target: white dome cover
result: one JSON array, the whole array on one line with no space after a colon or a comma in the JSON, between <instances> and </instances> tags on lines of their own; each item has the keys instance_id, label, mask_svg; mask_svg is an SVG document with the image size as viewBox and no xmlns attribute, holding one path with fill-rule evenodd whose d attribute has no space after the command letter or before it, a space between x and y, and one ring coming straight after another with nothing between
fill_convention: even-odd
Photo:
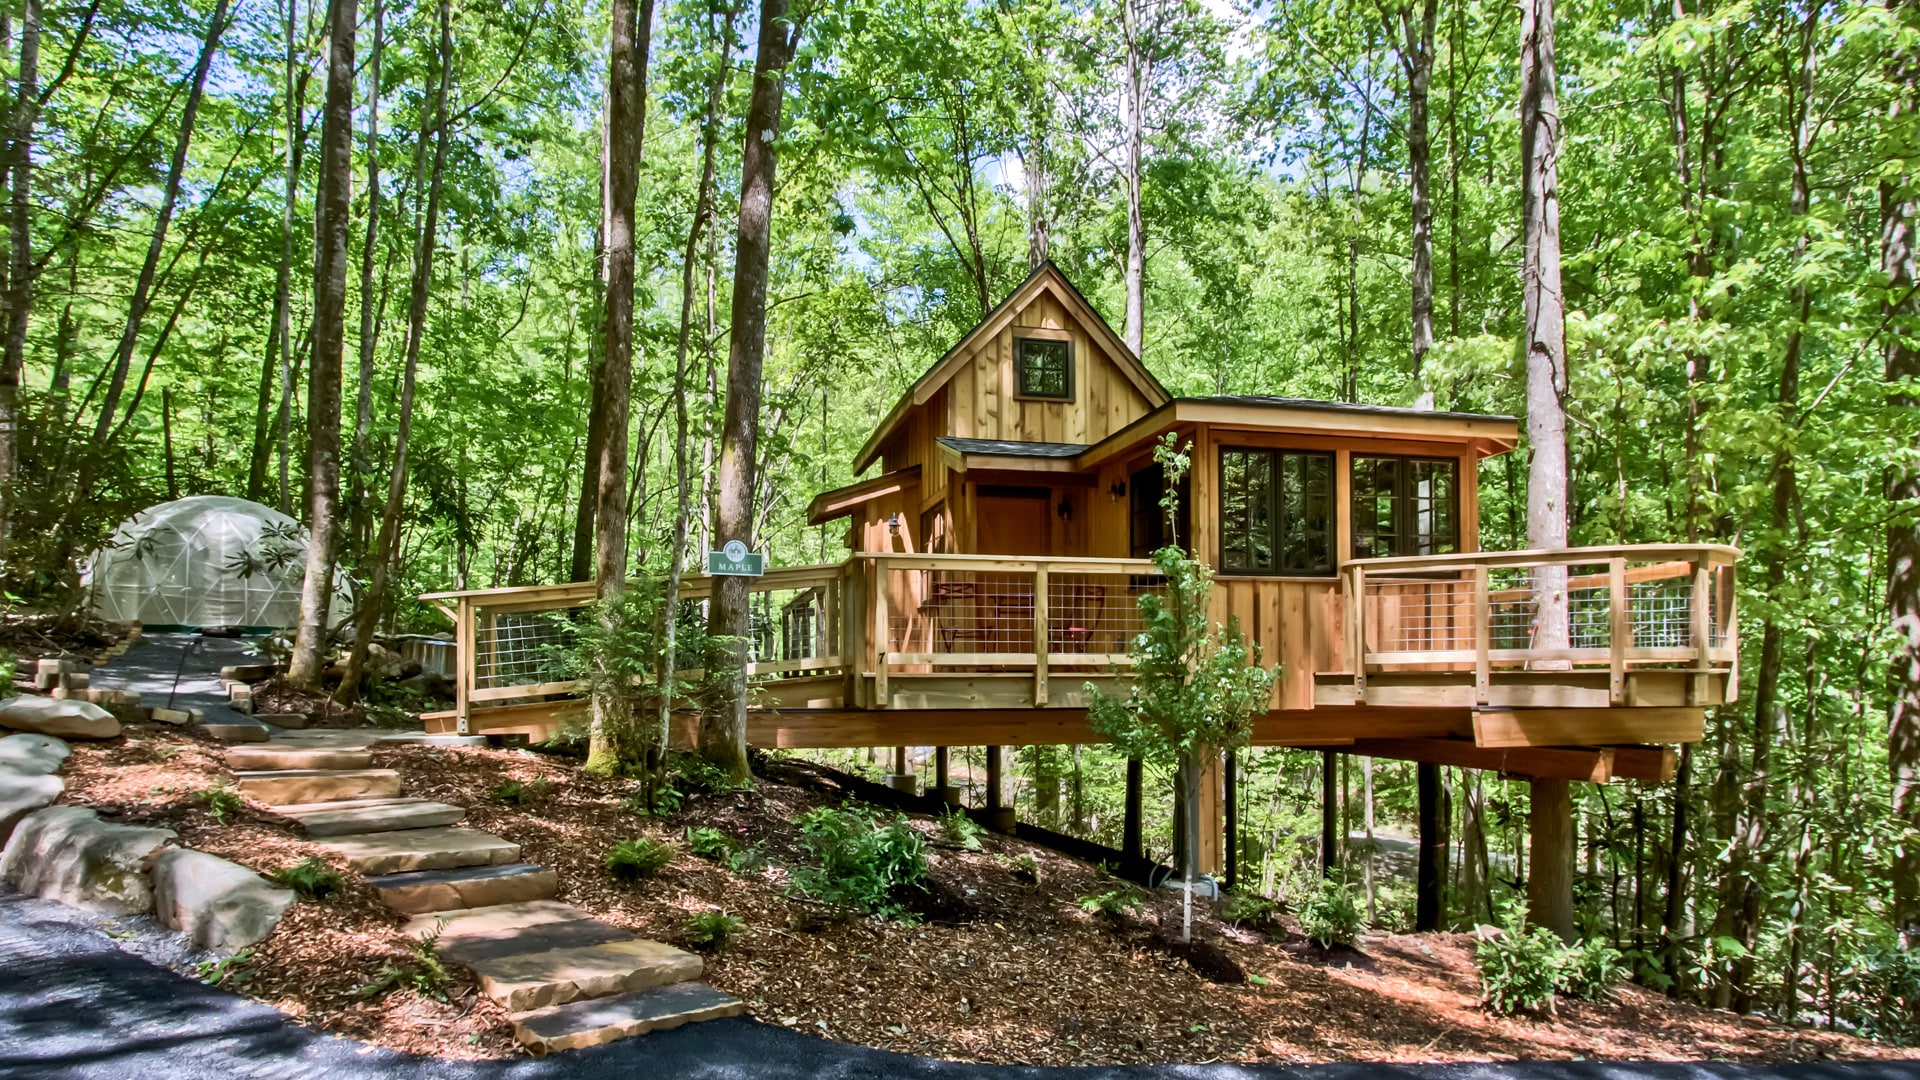
<instances>
[{"instance_id":1,"label":"white dome cover","mask_svg":"<svg viewBox=\"0 0 1920 1080\"><path fill-rule=\"evenodd\" d=\"M119 526L105 546L93 555L88 570L95 614L109 621L136 621L147 626L232 626L280 628L296 626L308 547L308 532L294 520L269 507L248 500L217 496L196 496L152 506ZM350 605L351 585L337 570L330 619Z\"/></svg>"}]
</instances>

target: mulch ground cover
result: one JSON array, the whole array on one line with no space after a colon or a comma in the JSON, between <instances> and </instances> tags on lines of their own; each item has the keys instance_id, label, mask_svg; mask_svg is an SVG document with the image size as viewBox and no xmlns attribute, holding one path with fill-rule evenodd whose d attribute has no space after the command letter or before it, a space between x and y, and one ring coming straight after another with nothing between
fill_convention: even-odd
<instances>
[{"instance_id":1,"label":"mulch ground cover","mask_svg":"<svg viewBox=\"0 0 1920 1080\"><path fill-rule=\"evenodd\" d=\"M689 916L720 910L745 922L733 944L709 960L706 981L747 1001L758 1018L828 1038L949 1059L1054 1065L1182 1061L1452 1061L1549 1058L1784 1060L1892 1056L1898 1051L1858 1039L1683 1005L1631 986L1606 1003L1563 1002L1555 1018L1497 1018L1479 1007L1470 936L1443 934L1366 936L1359 952L1328 956L1282 925L1260 929L1222 924L1206 903L1195 904L1197 938L1253 978L1241 984L1210 982L1171 950L1163 927L1179 927L1178 894L1153 894L1140 915L1117 924L1081 910L1080 898L1117 887L1099 869L1008 837L984 835L977 851L946 843L933 819L910 818L930 841L930 877L916 923L853 918L792 895L792 871L807 864L795 817L835 800L812 787L763 777L752 790L700 795L665 817L632 811L633 782L588 778L569 760L518 750L405 747L378 749L375 764L403 772L406 793L468 806L467 825L520 843L524 859L556 870L562 899L642 935L684 944ZM399 923L350 872L344 896L327 903L300 903L252 957L241 989L316 1026L400 1050L464 1057L515 1055L504 1015L457 977L442 1001L405 989L370 997L363 989L409 954ZM178 730L134 724L122 741L76 747L67 801L96 806L112 817L175 827L184 842L267 872L319 851L255 806L220 824L201 793L226 777L219 746ZM613 843L645 835L674 846L679 854L662 872L630 886L615 882L602 863ZM725 863L698 858L687 849L690 827L718 828L750 856ZM501 801L506 781L519 782L514 804Z\"/></svg>"}]
</instances>

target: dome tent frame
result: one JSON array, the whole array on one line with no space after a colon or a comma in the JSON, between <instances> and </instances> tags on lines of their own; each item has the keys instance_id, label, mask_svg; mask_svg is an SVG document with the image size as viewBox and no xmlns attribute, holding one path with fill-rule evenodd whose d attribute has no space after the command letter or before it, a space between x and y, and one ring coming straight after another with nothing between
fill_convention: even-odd
<instances>
[{"instance_id":1,"label":"dome tent frame","mask_svg":"<svg viewBox=\"0 0 1920 1080\"><path fill-rule=\"evenodd\" d=\"M239 628L244 633L264 633L296 625L309 541L308 532L291 518L257 502L222 496L196 496L148 507L120 525L89 561L87 579L94 614L109 621L138 622L150 630L191 630L214 626ZM352 582L336 569L329 619L351 607Z\"/></svg>"}]
</instances>

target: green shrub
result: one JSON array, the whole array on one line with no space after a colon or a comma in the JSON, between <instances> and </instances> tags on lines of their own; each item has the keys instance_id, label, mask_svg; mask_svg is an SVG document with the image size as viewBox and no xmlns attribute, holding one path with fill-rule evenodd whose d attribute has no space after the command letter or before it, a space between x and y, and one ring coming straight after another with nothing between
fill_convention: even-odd
<instances>
[{"instance_id":1,"label":"green shrub","mask_svg":"<svg viewBox=\"0 0 1920 1080\"><path fill-rule=\"evenodd\" d=\"M688 793L710 794L735 787L726 771L696 754L688 753L677 753L670 760L670 768L677 781L676 786Z\"/></svg>"},{"instance_id":2,"label":"green shrub","mask_svg":"<svg viewBox=\"0 0 1920 1080\"><path fill-rule=\"evenodd\" d=\"M1216 914L1224 921L1237 925L1257 925L1271 923L1279 912L1279 904L1274 900L1260 895L1237 892L1223 894L1216 906Z\"/></svg>"},{"instance_id":3,"label":"green shrub","mask_svg":"<svg viewBox=\"0 0 1920 1080\"><path fill-rule=\"evenodd\" d=\"M854 907L883 917L898 918L908 913L897 897L902 890L920 887L927 873L924 838L899 815L884 823L859 810L824 808L801 816L801 843L819 865L797 869L793 876L796 887L805 895L826 902Z\"/></svg>"},{"instance_id":4,"label":"green shrub","mask_svg":"<svg viewBox=\"0 0 1920 1080\"><path fill-rule=\"evenodd\" d=\"M699 951L716 953L724 950L731 939L743 929L745 924L742 919L717 911L698 913L689 918L685 928L686 936L691 945Z\"/></svg>"},{"instance_id":5,"label":"green shrub","mask_svg":"<svg viewBox=\"0 0 1920 1080\"><path fill-rule=\"evenodd\" d=\"M436 948L441 933L437 930L411 942L406 960L385 967L356 993L363 998L374 998L403 987L443 1002L447 1000L447 987L452 977Z\"/></svg>"},{"instance_id":6,"label":"green shrub","mask_svg":"<svg viewBox=\"0 0 1920 1080\"><path fill-rule=\"evenodd\" d=\"M636 839L616 843L605 857L606 868L616 880L631 883L653 875L672 861L675 853L671 846L643 835Z\"/></svg>"},{"instance_id":7,"label":"green shrub","mask_svg":"<svg viewBox=\"0 0 1920 1080\"><path fill-rule=\"evenodd\" d=\"M638 816L667 816L679 811L685 800L683 793L670 783L663 783L654 790L651 804L643 792L636 792L625 797L621 803L621 808Z\"/></svg>"},{"instance_id":8,"label":"green shrub","mask_svg":"<svg viewBox=\"0 0 1920 1080\"><path fill-rule=\"evenodd\" d=\"M731 854L726 861L729 869L737 873L751 873L759 871L768 865L768 860L764 852L756 845L749 845Z\"/></svg>"},{"instance_id":9,"label":"green shrub","mask_svg":"<svg viewBox=\"0 0 1920 1080\"><path fill-rule=\"evenodd\" d=\"M1143 905L1143 900L1135 889L1125 884L1103 893L1083 895L1077 899L1081 909L1108 923L1123 923L1128 916L1137 914Z\"/></svg>"},{"instance_id":10,"label":"green shrub","mask_svg":"<svg viewBox=\"0 0 1920 1080\"><path fill-rule=\"evenodd\" d=\"M1033 852L1022 852L1011 861L1010 873L1018 880L1037 885L1041 878L1041 866Z\"/></svg>"},{"instance_id":11,"label":"green shrub","mask_svg":"<svg viewBox=\"0 0 1920 1080\"><path fill-rule=\"evenodd\" d=\"M269 878L280 886L291 889L302 899L315 902L325 901L341 894L345 888L345 881L342 875L317 857L310 857L290 866L269 872Z\"/></svg>"},{"instance_id":12,"label":"green shrub","mask_svg":"<svg viewBox=\"0 0 1920 1080\"><path fill-rule=\"evenodd\" d=\"M1841 982L1859 1010L1861 1030L1872 1037L1904 1046L1920 1044L1920 951L1878 946L1857 954L1841 973Z\"/></svg>"},{"instance_id":13,"label":"green shrub","mask_svg":"<svg viewBox=\"0 0 1920 1080\"><path fill-rule=\"evenodd\" d=\"M253 954L251 950L242 950L233 956L201 962L195 965L195 976L206 985L237 987L245 984L252 976Z\"/></svg>"},{"instance_id":14,"label":"green shrub","mask_svg":"<svg viewBox=\"0 0 1920 1080\"><path fill-rule=\"evenodd\" d=\"M1352 946L1366 926L1350 890L1344 884L1332 879L1322 879L1317 889L1300 905L1297 918L1302 932L1310 939L1325 947L1335 945Z\"/></svg>"},{"instance_id":15,"label":"green shrub","mask_svg":"<svg viewBox=\"0 0 1920 1080\"><path fill-rule=\"evenodd\" d=\"M1603 938L1590 936L1579 944L1565 949L1562 959L1559 990L1569 996L1597 1002L1608 996L1612 988L1626 979L1628 972L1622 953Z\"/></svg>"},{"instance_id":16,"label":"green shrub","mask_svg":"<svg viewBox=\"0 0 1920 1080\"><path fill-rule=\"evenodd\" d=\"M516 780L506 780L496 786L493 793L493 800L501 805L519 808L527 808L545 800L551 792L551 783L543 776L528 782L523 782Z\"/></svg>"},{"instance_id":17,"label":"green shrub","mask_svg":"<svg viewBox=\"0 0 1920 1080\"><path fill-rule=\"evenodd\" d=\"M217 785L203 790L199 793L200 800L217 823L225 825L238 816L245 806L238 793L223 785Z\"/></svg>"},{"instance_id":18,"label":"green shrub","mask_svg":"<svg viewBox=\"0 0 1920 1080\"><path fill-rule=\"evenodd\" d=\"M982 846L980 839L985 830L963 811L954 810L941 815L938 820L940 838L945 844L971 851L980 851Z\"/></svg>"},{"instance_id":19,"label":"green shrub","mask_svg":"<svg viewBox=\"0 0 1920 1080\"><path fill-rule=\"evenodd\" d=\"M717 862L724 861L739 849L738 842L717 828L709 827L688 828L687 837L689 850L697 857Z\"/></svg>"},{"instance_id":20,"label":"green shrub","mask_svg":"<svg viewBox=\"0 0 1920 1080\"><path fill-rule=\"evenodd\" d=\"M1543 927L1527 927L1516 922L1515 927L1484 938L1476 945L1475 956L1483 988L1482 1004L1503 1016L1524 1011L1553 1014L1555 993L1561 985L1568 951L1553 932Z\"/></svg>"}]
</instances>

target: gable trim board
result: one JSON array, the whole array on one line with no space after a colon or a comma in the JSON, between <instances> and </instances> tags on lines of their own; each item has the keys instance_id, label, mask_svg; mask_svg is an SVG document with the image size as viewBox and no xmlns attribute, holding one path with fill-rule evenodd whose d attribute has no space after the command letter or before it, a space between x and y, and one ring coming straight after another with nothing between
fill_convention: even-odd
<instances>
[{"instance_id":1,"label":"gable trim board","mask_svg":"<svg viewBox=\"0 0 1920 1080\"><path fill-rule=\"evenodd\" d=\"M1039 267L982 320L911 385L876 428L857 455L853 471L862 472L871 466L912 407L924 405L973 355L979 345L1008 328L1042 291L1050 293L1085 330L1096 346L1147 401L1149 408L1156 408L1172 400L1169 392L1050 260Z\"/></svg>"}]
</instances>

